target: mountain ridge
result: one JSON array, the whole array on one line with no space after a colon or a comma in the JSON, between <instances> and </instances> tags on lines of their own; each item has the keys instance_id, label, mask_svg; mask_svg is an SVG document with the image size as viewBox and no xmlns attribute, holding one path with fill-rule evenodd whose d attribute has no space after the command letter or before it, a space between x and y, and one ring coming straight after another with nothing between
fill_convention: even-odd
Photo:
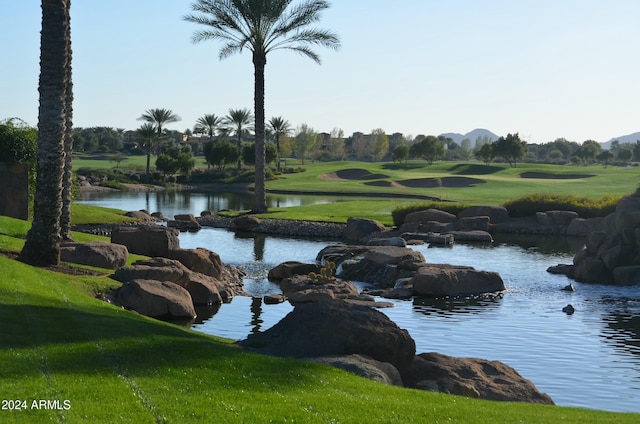
<instances>
[{"instance_id":1,"label":"mountain ridge","mask_svg":"<svg viewBox=\"0 0 640 424\"><path fill-rule=\"evenodd\" d=\"M499 139L499 136L489 130L481 128L477 128L465 134L452 132L439 134L439 136L450 138L457 144L461 144L461 140L468 138L473 143L476 141L478 137L487 137L492 141ZM599 141L603 149L610 149L611 143L617 139L621 144L628 143L635 144L637 140L640 140L640 132L635 132L633 133L612 138L607 141ZM543 143L535 143L539 145Z\"/></svg>"}]
</instances>

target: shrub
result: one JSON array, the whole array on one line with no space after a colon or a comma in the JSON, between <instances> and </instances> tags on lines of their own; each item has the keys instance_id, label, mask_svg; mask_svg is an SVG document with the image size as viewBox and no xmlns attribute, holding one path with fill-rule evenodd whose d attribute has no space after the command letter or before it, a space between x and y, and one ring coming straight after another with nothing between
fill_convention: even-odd
<instances>
[{"instance_id":1,"label":"shrub","mask_svg":"<svg viewBox=\"0 0 640 424\"><path fill-rule=\"evenodd\" d=\"M392 218L395 226L400 226L403 224L406 217L409 213L430 209L438 209L456 215L468 207L468 205L450 202L428 202L426 203L414 204L398 207L392 211Z\"/></svg>"},{"instance_id":2,"label":"shrub","mask_svg":"<svg viewBox=\"0 0 640 424\"><path fill-rule=\"evenodd\" d=\"M584 218L603 217L615 211L615 206L623 196L606 196L598 200L586 197L548 193L539 193L525 196L507 202L503 205L509 212L512 217L522 217L535 215L538 212L546 212L552 210L574 211Z\"/></svg>"}]
</instances>

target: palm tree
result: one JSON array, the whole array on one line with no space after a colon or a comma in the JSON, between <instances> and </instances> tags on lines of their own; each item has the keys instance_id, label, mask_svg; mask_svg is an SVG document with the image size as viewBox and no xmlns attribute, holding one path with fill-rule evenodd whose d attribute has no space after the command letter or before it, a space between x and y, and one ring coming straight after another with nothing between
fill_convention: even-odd
<instances>
[{"instance_id":1,"label":"palm tree","mask_svg":"<svg viewBox=\"0 0 640 424\"><path fill-rule=\"evenodd\" d=\"M289 133L291 129L288 121L279 116L280 117L272 117L269 121L269 127L273 133L275 140L276 146L277 166L278 172L280 169L280 137Z\"/></svg>"},{"instance_id":2,"label":"palm tree","mask_svg":"<svg viewBox=\"0 0 640 424\"><path fill-rule=\"evenodd\" d=\"M42 0L42 20L39 89L38 148L36 188L34 198L34 213L32 225L27 235L25 243L20 255L22 261L38 266L57 265L60 260L60 221L62 206L62 192L64 168L64 147L66 116L65 111L69 73L67 68L70 64L69 32L69 0Z\"/></svg>"},{"instance_id":3,"label":"palm tree","mask_svg":"<svg viewBox=\"0 0 640 424\"><path fill-rule=\"evenodd\" d=\"M223 118L219 117L214 114L206 114L201 117L197 119L196 127L201 128L205 130L209 136L209 141L212 141L212 138L216 130L223 122Z\"/></svg>"},{"instance_id":4,"label":"palm tree","mask_svg":"<svg viewBox=\"0 0 640 424\"><path fill-rule=\"evenodd\" d=\"M321 11L330 7L326 0L310 0L291 6L292 0L199 0L191 5L195 13L184 16L184 20L208 27L193 34L192 41L197 42L205 40L222 40L224 44L219 54L221 60L246 48L251 52L254 71L255 154L256 167L255 172L255 199L254 212L267 212L265 177L265 122L264 73L268 52L280 49L290 49L308 57L320 64L320 57L310 48L317 45L338 49L340 45L338 36L329 31L308 27L319 20Z\"/></svg>"},{"instance_id":5,"label":"palm tree","mask_svg":"<svg viewBox=\"0 0 640 424\"><path fill-rule=\"evenodd\" d=\"M72 71L71 61L72 57L70 26L70 4L71 0L67 0L68 4L65 16L67 33L66 35L68 62L66 69L67 75L66 74L67 82L65 92L65 125L64 142L65 158L63 180L62 203L62 208L60 222L62 240L71 241L71 206L73 194L72 191L73 179L72 166L73 142L73 94Z\"/></svg>"},{"instance_id":6,"label":"palm tree","mask_svg":"<svg viewBox=\"0 0 640 424\"><path fill-rule=\"evenodd\" d=\"M225 122L234 129L237 137L237 147L239 156L238 159L238 169L241 169L242 162L241 155L242 151L241 141L243 132L246 128L245 127L251 124L253 117L249 109L243 108L245 109L230 109L228 114L225 118Z\"/></svg>"},{"instance_id":7,"label":"palm tree","mask_svg":"<svg viewBox=\"0 0 640 424\"><path fill-rule=\"evenodd\" d=\"M146 164L146 175L147 181L150 181L150 160L152 149L153 144L157 134L156 127L152 124L147 122L147 123L141 125L136 131L143 140L146 148L147 159Z\"/></svg>"},{"instance_id":8,"label":"palm tree","mask_svg":"<svg viewBox=\"0 0 640 424\"><path fill-rule=\"evenodd\" d=\"M158 144L158 150L162 135L163 127L165 124L177 122L181 120L179 116L175 114L170 109L158 108L146 110L138 119L154 125L156 129L157 135L154 141ZM151 148L149 145L147 152L147 178L149 178L149 165L151 152Z\"/></svg>"}]
</instances>

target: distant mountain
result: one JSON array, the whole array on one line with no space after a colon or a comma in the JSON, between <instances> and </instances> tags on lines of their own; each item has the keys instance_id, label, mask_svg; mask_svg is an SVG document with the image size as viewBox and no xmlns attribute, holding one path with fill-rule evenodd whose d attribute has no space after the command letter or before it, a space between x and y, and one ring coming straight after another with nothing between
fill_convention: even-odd
<instances>
[{"instance_id":1,"label":"distant mountain","mask_svg":"<svg viewBox=\"0 0 640 424\"><path fill-rule=\"evenodd\" d=\"M492 141L496 140L500 137L486 129L475 129L465 134L455 133L444 133L440 135L444 137L450 138L456 143L460 145L462 140L467 138L471 140L472 143L476 141L480 137L488 137Z\"/></svg>"},{"instance_id":2,"label":"distant mountain","mask_svg":"<svg viewBox=\"0 0 640 424\"><path fill-rule=\"evenodd\" d=\"M640 140L640 132L636 132L631 134L613 138L610 140L606 142L601 143L602 148L605 149L610 149L611 143L616 140L617 140L622 144L626 143L630 143L635 144L637 140Z\"/></svg>"}]
</instances>

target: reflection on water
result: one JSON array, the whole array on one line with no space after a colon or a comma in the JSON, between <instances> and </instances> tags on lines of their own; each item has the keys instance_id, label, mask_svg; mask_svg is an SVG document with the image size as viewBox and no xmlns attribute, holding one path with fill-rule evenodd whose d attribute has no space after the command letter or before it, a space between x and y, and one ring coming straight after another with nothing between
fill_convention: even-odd
<instances>
[{"instance_id":1,"label":"reflection on water","mask_svg":"<svg viewBox=\"0 0 640 424\"><path fill-rule=\"evenodd\" d=\"M417 297L413 299L413 306L415 311L427 315L440 315L446 317L456 314L481 313L486 312L501 305L501 301L503 297L503 293L495 294L461 297L449 296L438 298L433 298Z\"/></svg>"},{"instance_id":2,"label":"reflection on water","mask_svg":"<svg viewBox=\"0 0 640 424\"><path fill-rule=\"evenodd\" d=\"M472 266L476 269L499 272L508 288L502 297L390 300L396 307L381 310L402 328L407 329L415 341L418 352L436 351L458 357L475 357L503 361L534 382L540 390L549 394L557 404L606 410L640 412L640 287L617 287L573 282L576 292L561 291L571 281L567 277L546 273L548 266L572 262L573 253L582 245L582 240L569 238L505 236L496 235L496 242L490 245L457 244L445 249L414 246L429 262ZM205 247L218 253L225 263L242 267L246 271L245 290L256 297L280 291L278 286L266 279L267 271L287 259L313 263L318 252L328 244L326 240L308 240L266 236L238 235L226 230L206 228L196 233L181 233L180 242L182 248ZM238 340L273 326L292 310L291 304L266 305L250 297L237 297L217 309L197 310L199 316L192 328L206 333ZM140 195L123 203L95 201L94 204L122 209L160 210L168 217L167 207L145 206L144 202L165 202L168 198ZM189 205L186 210L176 206L173 213L193 213L198 210L227 208L229 203L212 206L213 197L200 198L194 192L187 199L175 198L176 204ZM576 311L572 316L563 313L561 308L572 303Z\"/></svg>"},{"instance_id":3,"label":"reflection on water","mask_svg":"<svg viewBox=\"0 0 640 424\"><path fill-rule=\"evenodd\" d=\"M135 210L146 210L150 212L162 212L164 216L171 218L176 214L189 213L198 216L202 211L239 210L248 210L254 206L254 196L252 192L186 191L163 190L156 192L86 192L80 193L77 203L89 203L128 211ZM306 196L268 193L266 200L269 208L308 205L340 201L345 198L336 196L332 197Z\"/></svg>"}]
</instances>

